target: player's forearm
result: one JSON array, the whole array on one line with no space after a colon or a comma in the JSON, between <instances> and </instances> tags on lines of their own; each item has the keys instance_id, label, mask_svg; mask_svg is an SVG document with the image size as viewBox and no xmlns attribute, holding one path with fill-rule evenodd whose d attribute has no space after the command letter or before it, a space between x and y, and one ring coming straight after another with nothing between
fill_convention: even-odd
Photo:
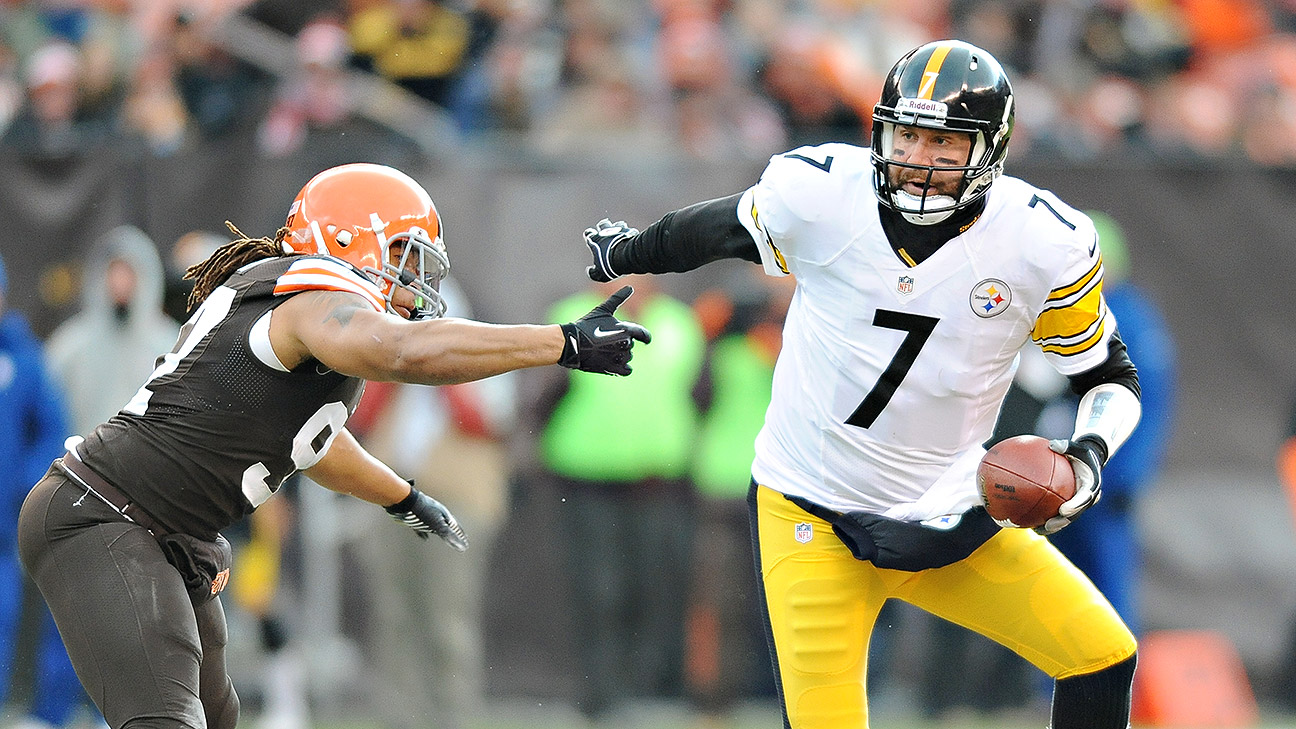
<instances>
[{"instance_id":1,"label":"player's forearm","mask_svg":"<svg viewBox=\"0 0 1296 729\"><path fill-rule=\"evenodd\" d=\"M740 222L735 212L740 194L695 204L667 214L634 237L615 247L610 254L612 269L619 274L680 272L692 270L708 263L726 258L739 258L754 262L759 262L759 253L750 236Z\"/></svg>"},{"instance_id":2,"label":"player's forearm","mask_svg":"<svg viewBox=\"0 0 1296 729\"><path fill-rule=\"evenodd\" d=\"M389 467L367 452L355 439L349 431L343 429L334 440L326 454L314 465L303 471L307 476L320 485L333 491L351 496L385 507L399 502L410 494L410 485Z\"/></svg>"},{"instance_id":3,"label":"player's forearm","mask_svg":"<svg viewBox=\"0 0 1296 729\"><path fill-rule=\"evenodd\" d=\"M1087 436L1101 441L1100 460L1104 463L1129 438L1141 417L1140 389L1137 369L1128 356L1127 348L1117 332L1113 332L1109 345L1109 356L1104 363L1086 372L1069 377L1072 389L1081 397L1073 440Z\"/></svg>"},{"instance_id":4,"label":"player's forearm","mask_svg":"<svg viewBox=\"0 0 1296 729\"><path fill-rule=\"evenodd\" d=\"M1141 404L1137 395L1125 386L1114 383L1104 383L1088 391L1082 398L1078 408L1075 427L1072 439L1095 438L1101 442L1100 462L1105 463L1132 434L1141 416Z\"/></svg>"},{"instance_id":5,"label":"player's forearm","mask_svg":"<svg viewBox=\"0 0 1296 729\"><path fill-rule=\"evenodd\" d=\"M455 318L448 318L422 322L407 328L406 334L394 349L394 355L386 363L386 370L368 379L442 385L472 381L519 369L556 364L563 352L564 341L561 329L556 325L500 325Z\"/></svg>"}]
</instances>

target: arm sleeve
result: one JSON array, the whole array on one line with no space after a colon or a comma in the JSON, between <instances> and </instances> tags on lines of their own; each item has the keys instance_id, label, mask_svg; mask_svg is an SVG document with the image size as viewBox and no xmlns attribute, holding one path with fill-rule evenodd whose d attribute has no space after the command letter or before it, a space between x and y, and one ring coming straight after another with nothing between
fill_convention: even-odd
<instances>
[{"instance_id":1,"label":"arm sleeve","mask_svg":"<svg viewBox=\"0 0 1296 729\"><path fill-rule=\"evenodd\" d=\"M1072 390L1081 396L1073 440L1087 440L1097 446L1100 463L1104 464L1130 436L1141 416L1141 392L1136 368L1128 356L1127 347L1114 330L1108 342L1108 357L1101 365L1069 377ZM1117 396L1123 389L1133 394L1133 398Z\"/></svg>"},{"instance_id":2,"label":"arm sleeve","mask_svg":"<svg viewBox=\"0 0 1296 729\"><path fill-rule=\"evenodd\" d=\"M619 273L661 273L690 271L711 262L727 258L738 258L755 263L760 262L759 252L754 241L739 220L736 213L740 193L699 203L668 213L634 237L615 247L611 254L612 268Z\"/></svg>"},{"instance_id":3,"label":"arm sleeve","mask_svg":"<svg viewBox=\"0 0 1296 729\"><path fill-rule=\"evenodd\" d=\"M1114 331L1109 339L1108 346L1108 355L1105 361L1096 367L1068 377L1071 390L1081 397L1095 386L1106 383L1113 383L1121 385L1132 391L1137 396L1141 396L1137 370L1128 355L1127 348L1118 331Z\"/></svg>"}]
</instances>

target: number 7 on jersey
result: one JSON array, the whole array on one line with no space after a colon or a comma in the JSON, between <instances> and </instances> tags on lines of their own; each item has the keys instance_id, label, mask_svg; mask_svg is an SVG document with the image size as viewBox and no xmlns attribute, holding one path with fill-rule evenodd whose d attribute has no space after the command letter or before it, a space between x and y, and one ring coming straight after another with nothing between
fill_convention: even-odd
<instances>
[{"instance_id":1,"label":"number 7 on jersey","mask_svg":"<svg viewBox=\"0 0 1296 729\"><path fill-rule=\"evenodd\" d=\"M871 426L889 402L917 358L939 320L932 317L880 309L875 314L873 321L874 326L907 332L905 337L877 382L845 422L858 427L867 428Z\"/></svg>"}]
</instances>

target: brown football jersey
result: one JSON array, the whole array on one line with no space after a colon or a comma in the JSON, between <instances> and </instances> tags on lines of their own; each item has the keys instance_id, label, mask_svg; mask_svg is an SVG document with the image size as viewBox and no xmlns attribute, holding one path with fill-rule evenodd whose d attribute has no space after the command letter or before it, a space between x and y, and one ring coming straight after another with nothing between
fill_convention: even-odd
<instances>
[{"instance_id":1,"label":"brown football jersey","mask_svg":"<svg viewBox=\"0 0 1296 729\"><path fill-rule=\"evenodd\" d=\"M206 539L245 516L277 490L288 476L317 462L357 406L365 381L333 372L312 358L290 371L267 364L269 312L297 292L324 289L376 294L376 287L361 273L335 257L294 256L257 261L240 269L213 291L182 329L176 348L158 359L158 366L133 400L123 410L89 434L77 449L84 463L120 489L168 528ZM262 358L252 349L260 342Z\"/></svg>"}]
</instances>

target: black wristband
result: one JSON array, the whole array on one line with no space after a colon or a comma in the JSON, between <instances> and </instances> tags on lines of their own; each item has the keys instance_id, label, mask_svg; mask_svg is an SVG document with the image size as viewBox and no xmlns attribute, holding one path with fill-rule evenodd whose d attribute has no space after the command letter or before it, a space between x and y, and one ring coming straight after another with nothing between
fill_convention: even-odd
<instances>
[{"instance_id":1,"label":"black wristband","mask_svg":"<svg viewBox=\"0 0 1296 729\"><path fill-rule=\"evenodd\" d=\"M557 363L561 366L573 369L579 367L580 358L578 349L579 339L579 334L577 328L574 323L567 323L560 326L564 339L564 347Z\"/></svg>"},{"instance_id":2,"label":"black wristband","mask_svg":"<svg viewBox=\"0 0 1296 729\"><path fill-rule=\"evenodd\" d=\"M420 493L414 486L413 480L409 482L411 488L409 495L397 503L383 508L390 514L401 514L409 512L418 497Z\"/></svg>"},{"instance_id":3,"label":"black wristband","mask_svg":"<svg viewBox=\"0 0 1296 729\"><path fill-rule=\"evenodd\" d=\"M1082 446L1092 451L1097 460L1097 465L1101 467L1105 466L1108 458L1107 447L1105 443L1100 437L1093 435L1085 435L1073 441L1076 444Z\"/></svg>"}]
</instances>

